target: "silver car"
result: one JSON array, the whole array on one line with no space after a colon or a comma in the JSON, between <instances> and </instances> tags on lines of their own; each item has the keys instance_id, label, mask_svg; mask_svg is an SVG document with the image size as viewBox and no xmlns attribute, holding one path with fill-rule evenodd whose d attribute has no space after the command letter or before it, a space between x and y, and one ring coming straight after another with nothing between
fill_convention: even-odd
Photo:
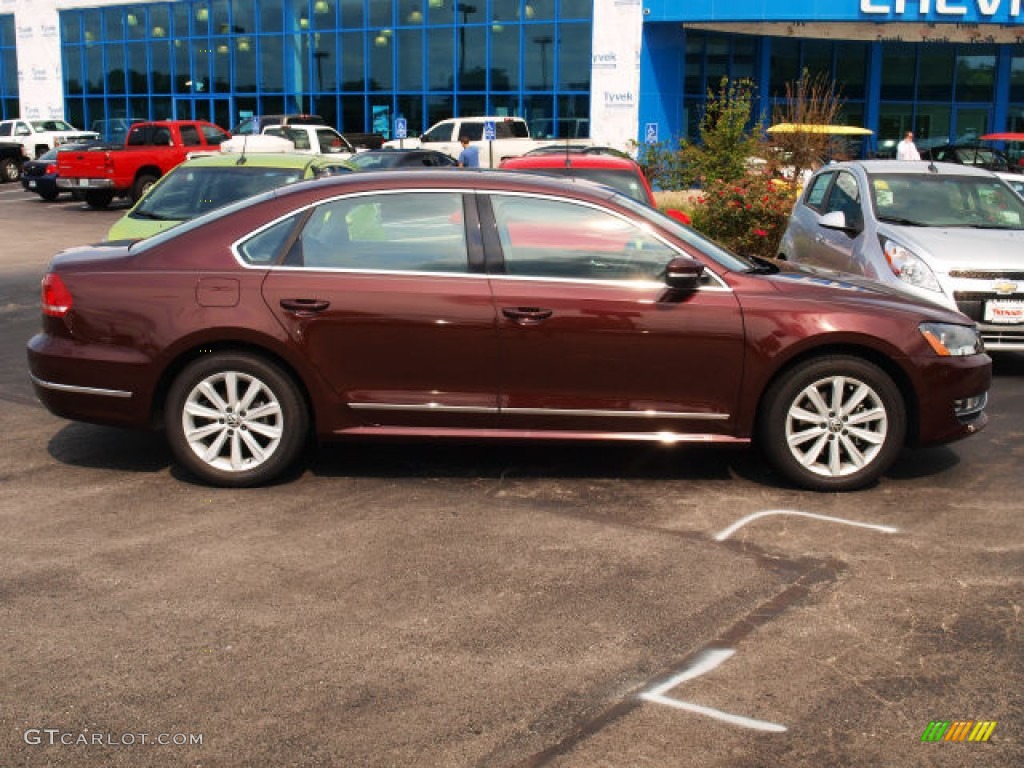
<instances>
[{"instance_id":1,"label":"silver car","mask_svg":"<svg viewBox=\"0 0 1024 768\"><path fill-rule=\"evenodd\" d=\"M868 277L903 289L946 306L956 308L978 323L988 350L1024 350L1024 200L1001 179L989 171L956 164L867 160L826 165L813 175L794 208L777 257L795 263Z\"/></svg>"}]
</instances>

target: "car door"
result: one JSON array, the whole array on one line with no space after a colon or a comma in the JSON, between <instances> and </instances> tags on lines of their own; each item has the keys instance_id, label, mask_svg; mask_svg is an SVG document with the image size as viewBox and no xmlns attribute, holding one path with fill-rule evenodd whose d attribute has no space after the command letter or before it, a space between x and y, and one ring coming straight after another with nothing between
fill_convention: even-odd
<instances>
[{"instance_id":1,"label":"car door","mask_svg":"<svg viewBox=\"0 0 1024 768\"><path fill-rule=\"evenodd\" d=\"M685 250L620 213L580 201L537 195L494 193L482 200L481 217L499 329L502 377L499 403L503 428L579 432L615 432L648 436L724 432L734 412L742 371L744 343L743 319L736 297L720 279L711 275L701 289L681 297L668 290L662 280L666 265Z\"/></svg>"},{"instance_id":2,"label":"car door","mask_svg":"<svg viewBox=\"0 0 1024 768\"><path fill-rule=\"evenodd\" d=\"M496 414L498 367L495 313L487 279L483 272L479 237L467 237L467 217L471 232L477 232L475 207L467 214L460 191L412 192L402 191L349 195L318 204L309 211L283 265L271 270L264 284L264 297L295 345L331 387L339 403L334 429L377 426L417 428L490 427Z\"/></svg>"}]
</instances>

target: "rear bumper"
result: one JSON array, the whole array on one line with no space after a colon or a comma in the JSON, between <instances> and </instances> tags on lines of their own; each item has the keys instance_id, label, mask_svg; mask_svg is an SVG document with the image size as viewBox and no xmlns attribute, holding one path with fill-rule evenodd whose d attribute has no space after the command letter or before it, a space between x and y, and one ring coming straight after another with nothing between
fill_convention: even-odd
<instances>
[{"instance_id":1,"label":"rear bumper","mask_svg":"<svg viewBox=\"0 0 1024 768\"><path fill-rule=\"evenodd\" d=\"M150 381L144 374L152 362L140 354L124 348L112 347L83 347L71 341L41 333L32 337L27 345L28 367L35 394L45 407L57 416L73 420L117 426L146 428L150 426ZM82 357L84 350L89 357Z\"/></svg>"},{"instance_id":2,"label":"rear bumper","mask_svg":"<svg viewBox=\"0 0 1024 768\"><path fill-rule=\"evenodd\" d=\"M115 187L114 180L106 178L74 178L58 177L57 182L57 186L61 189L65 190L82 189L94 189L113 190Z\"/></svg>"}]
</instances>

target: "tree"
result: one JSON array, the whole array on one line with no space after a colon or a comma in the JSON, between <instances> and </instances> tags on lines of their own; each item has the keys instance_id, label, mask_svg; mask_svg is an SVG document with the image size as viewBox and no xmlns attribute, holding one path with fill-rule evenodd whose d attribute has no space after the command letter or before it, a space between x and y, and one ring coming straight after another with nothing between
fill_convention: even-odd
<instances>
[{"instance_id":1,"label":"tree","mask_svg":"<svg viewBox=\"0 0 1024 768\"><path fill-rule=\"evenodd\" d=\"M752 123L752 111L755 85L748 79L731 81L723 76L717 92L709 90L705 107L699 126L700 143L683 145L681 152L686 173L692 181L703 185L716 180L728 183L743 178L749 170L749 158L757 154L762 125Z\"/></svg>"},{"instance_id":2,"label":"tree","mask_svg":"<svg viewBox=\"0 0 1024 768\"><path fill-rule=\"evenodd\" d=\"M823 72L812 74L805 68L798 80L785 83L785 99L773 108L773 125L786 124L797 126L795 131L771 133L771 148L767 157L770 172L780 165L788 166L793 172L787 175L795 186L799 184L805 172L816 168L828 159L846 155L846 149L843 138L808 126L833 126L839 123L843 102L838 86Z\"/></svg>"}]
</instances>

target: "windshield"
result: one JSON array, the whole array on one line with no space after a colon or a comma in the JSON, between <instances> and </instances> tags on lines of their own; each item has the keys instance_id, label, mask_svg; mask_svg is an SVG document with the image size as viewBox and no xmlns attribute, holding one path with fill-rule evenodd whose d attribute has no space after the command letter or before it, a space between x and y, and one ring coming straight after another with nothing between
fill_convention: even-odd
<instances>
[{"instance_id":1,"label":"windshield","mask_svg":"<svg viewBox=\"0 0 1024 768\"><path fill-rule=\"evenodd\" d=\"M962 227L1012 229L1024 229L1024 201L998 178L983 176L952 176L927 173L917 174L894 174L878 173L869 175L872 201L877 217L880 221L930 227Z\"/></svg>"},{"instance_id":2,"label":"windshield","mask_svg":"<svg viewBox=\"0 0 1024 768\"><path fill-rule=\"evenodd\" d=\"M304 176L304 168L288 168L241 166L224 167L180 167L151 189L130 214L134 218L182 221L187 220L235 201L301 180Z\"/></svg>"},{"instance_id":3,"label":"windshield","mask_svg":"<svg viewBox=\"0 0 1024 768\"><path fill-rule=\"evenodd\" d=\"M75 129L66 122L59 120L42 120L40 121L30 121L33 127L37 132L60 131L70 131Z\"/></svg>"}]
</instances>

